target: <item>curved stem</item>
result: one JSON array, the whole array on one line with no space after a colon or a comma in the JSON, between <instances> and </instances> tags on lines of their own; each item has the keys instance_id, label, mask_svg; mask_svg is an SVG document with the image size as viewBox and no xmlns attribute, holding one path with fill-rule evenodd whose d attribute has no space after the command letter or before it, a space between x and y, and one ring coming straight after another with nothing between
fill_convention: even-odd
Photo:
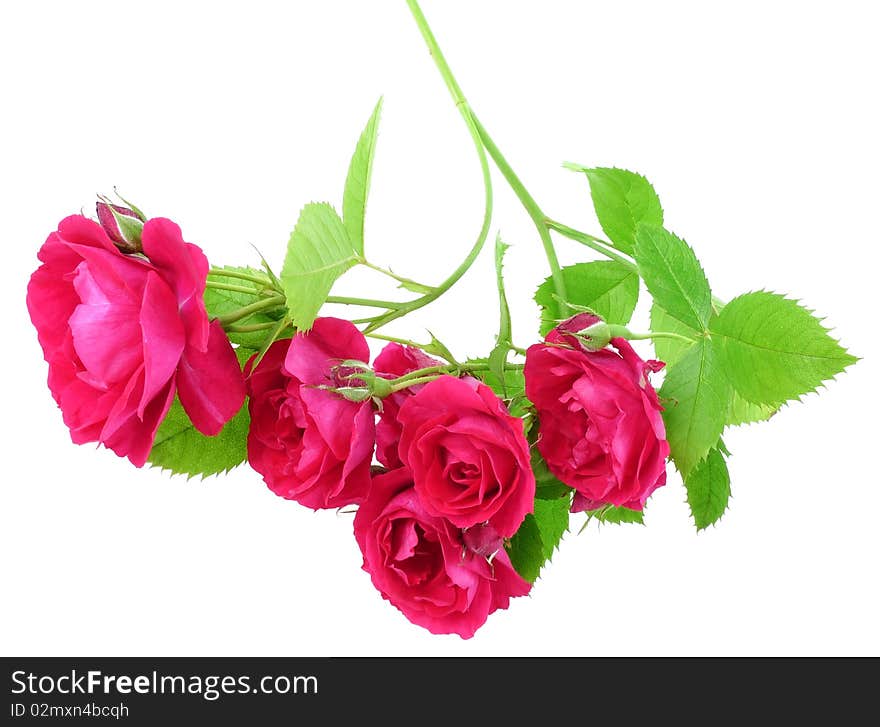
<instances>
[{"instance_id":1,"label":"curved stem","mask_svg":"<svg viewBox=\"0 0 880 727\"><path fill-rule=\"evenodd\" d=\"M267 289L263 289L240 285L221 283L208 279L206 282L206 288L242 293L258 297L264 297L278 295L275 291Z\"/></svg>"},{"instance_id":2,"label":"curved stem","mask_svg":"<svg viewBox=\"0 0 880 727\"><path fill-rule=\"evenodd\" d=\"M691 344L695 342L695 339L672 332L658 331L652 331L644 334L631 333L625 337L630 340L649 340L658 338L662 338L680 340Z\"/></svg>"},{"instance_id":3,"label":"curved stem","mask_svg":"<svg viewBox=\"0 0 880 727\"><path fill-rule=\"evenodd\" d=\"M583 244L610 259L618 262L635 271L639 270L634 262L613 250L609 244L600 238L579 231L550 219L546 219L545 224L549 228L568 238Z\"/></svg>"},{"instance_id":4,"label":"curved stem","mask_svg":"<svg viewBox=\"0 0 880 727\"><path fill-rule=\"evenodd\" d=\"M463 373L489 370L491 366L487 363L467 363L459 365L444 365L424 368L412 371L404 375L388 381L391 387L391 391L395 392L415 385L427 383L447 374L459 375ZM508 368L515 369L522 369L524 364L508 364Z\"/></svg>"},{"instance_id":5,"label":"curved stem","mask_svg":"<svg viewBox=\"0 0 880 727\"><path fill-rule=\"evenodd\" d=\"M271 298L264 299L225 314L215 317L223 325L233 323L254 313L265 309L282 307L285 302L284 297L279 295Z\"/></svg>"},{"instance_id":6,"label":"curved stem","mask_svg":"<svg viewBox=\"0 0 880 727\"><path fill-rule=\"evenodd\" d=\"M475 242L465 259L447 278L430 292L417 299L403 305L367 326L364 332L368 334L393 320L420 308L434 301L456 283L469 269L480 253L487 239L492 215L493 197L490 170L483 145L472 114L462 93L438 45L416 0L406 0L438 69L446 84L463 118L474 143L479 160L484 184L484 212L482 225Z\"/></svg>"},{"instance_id":7,"label":"curved stem","mask_svg":"<svg viewBox=\"0 0 880 727\"><path fill-rule=\"evenodd\" d=\"M420 344L408 339L381 334L368 332L364 334L370 338L397 343L403 345L421 349L425 348L425 344Z\"/></svg>"},{"instance_id":8,"label":"curved stem","mask_svg":"<svg viewBox=\"0 0 880 727\"><path fill-rule=\"evenodd\" d=\"M350 322L355 325L370 324L378 321L384 316L380 315L351 319Z\"/></svg>"},{"instance_id":9,"label":"curved stem","mask_svg":"<svg viewBox=\"0 0 880 727\"><path fill-rule=\"evenodd\" d=\"M438 374L432 376L428 376L406 380L396 384L392 384L390 389L392 393L420 384L427 384L439 378Z\"/></svg>"},{"instance_id":10,"label":"curved stem","mask_svg":"<svg viewBox=\"0 0 880 727\"><path fill-rule=\"evenodd\" d=\"M439 71L450 93L457 105L466 104L465 97L446 60L437 42L419 5L417 0L407 0L407 4L424 39Z\"/></svg>"},{"instance_id":11,"label":"curved stem","mask_svg":"<svg viewBox=\"0 0 880 727\"><path fill-rule=\"evenodd\" d=\"M256 271L250 272L246 272L212 267L209 270L209 275L245 280L267 286L271 286L272 282L269 276L263 274Z\"/></svg>"},{"instance_id":12,"label":"curved stem","mask_svg":"<svg viewBox=\"0 0 880 727\"><path fill-rule=\"evenodd\" d=\"M556 294L562 299L566 298L565 284L552 240L550 236L546 221L546 217L537 203L525 187L477 117L473 115L473 120L479 133L483 145L533 221L540 237L551 272ZM567 317L566 306L560 303L560 313L563 317Z\"/></svg>"},{"instance_id":13,"label":"curved stem","mask_svg":"<svg viewBox=\"0 0 880 727\"><path fill-rule=\"evenodd\" d=\"M223 327L226 332L240 333L251 332L256 332L264 330L268 330L277 327L277 321L269 321L264 323L248 324L242 325L228 324Z\"/></svg>"},{"instance_id":14,"label":"curved stem","mask_svg":"<svg viewBox=\"0 0 880 727\"><path fill-rule=\"evenodd\" d=\"M354 297L340 296L328 296L325 302L346 305L353 305L366 307L385 308L390 310L394 310L404 304L399 302Z\"/></svg>"},{"instance_id":15,"label":"curved stem","mask_svg":"<svg viewBox=\"0 0 880 727\"><path fill-rule=\"evenodd\" d=\"M448 365L437 365L439 366L428 367L412 371L393 379L393 383L399 383L410 380L410 379L421 378L428 375L449 373L454 368Z\"/></svg>"}]
</instances>

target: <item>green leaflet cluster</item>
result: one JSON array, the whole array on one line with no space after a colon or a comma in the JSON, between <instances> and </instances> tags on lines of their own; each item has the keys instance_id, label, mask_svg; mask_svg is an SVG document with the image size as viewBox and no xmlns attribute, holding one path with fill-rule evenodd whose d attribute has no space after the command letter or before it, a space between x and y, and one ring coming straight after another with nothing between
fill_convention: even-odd
<instances>
[{"instance_id":1,"label":"green leaflet cluster","mask_svg":"<svg viewBox=\"0 0 880 727\"><path fill-rule=\"evenodd\" d=\"M291 335L294 330L308 330L328 296L335 280L353 265L363 261L363 227L382 100L380 98L357 144L350 164L343 195L343 218L327 203L312 203L305 206L291 235L280 279L274 277L267 264L265 272L246 267L228 266L210 271L204 297L208 317L223 320L224 316L253 307L256 300L270 302L275 295L280 302L276 306L257 310L238 318L226 330L242 365L252 356L261 354L278 338ZM204 477L229 471L247 460L248 402L216 437L206 437L194 428L179 402L175 400L168 414L160 426L148 462L176 474Z\"/></svg>"},{"instance_id":2,"label":"green leaflet cluster","mask_svg":"<svg viewBox=\"0 0 880 727\"><path fill-rule=\"evenodd\" d=\"M625 170L567 165L587 176L597 219L609 241L568 230L567 237L587 237L613 251L608 260L582 262L560 269L566 299L561 299L552 275L534 293L540 312L541 337L557 324L561 304L571 313L591 310L611 325L627 326L638 304L642 285L651 298L651 333L657 358L667 363L660 393L671 457L685 484L688 502L698 530L715 523L726 510L730 493L727 452L721 437L727 427L766 420L788 402L816 389L856 360L833 339L812 312L787 297L767 291L746 292L725 304L713 295L706 275L691 246L663 226L663 211L657 193L643 176ZM354 265L364 263L364 219L381 107L380 99L358 141L346 178L341 217L329 203L306 204L291 235L281 275L276 278L266 264L265 271L233 267L212 269L204 299L209 315L222 321L242 363L263 353L274 340L309 328L327 300L383 305L394 315L406 313L404 303L331 298L330 291L338 277ZM568 530L572 490L551 474L536 449L537 425L525 391L522 369L508 365L508 356L515 348L502 266L508 246L498 237L494 248L500 319L494 346L487 356L456 365L466 372L468 366L505 401L512 414L522 417L532 445L537 490L534 511L505 546L513 564L522 576L534 582ZM217 437L205 437L194 429L177 401L159 428L150 463L187 476L219 474L245 461L248 415L246 404ZM607 506L588 513L587 522L643 524L642 512ZM436 290L392 274L404 288L431 299ZM434 337L424 350L455 362L447 348Z\"/></svg>"},{"instance_id":3,"label":"green leaflet cluster","mask_svg":"<svg viewBox=\"0 0 880 727\"><path fill-rule=\"evenodd\" d=\"M746 292L726 302L716 296L695 251L666 226L660 198L645 177L628 170L565 165L586 177L603 238L576 230L548 216L522 182L466 100L416 0L407 3L475 147L484 190L480 231L463 259L436 284L419 283L366 259L365 220L383 100L377 102L351 156L340 206L317 200L301 208L277 276L270 267L208 267L203 303L211 324L208 346L198 349L193 322L208 323L192 297L192 269L204 270L202 254L184 247L178 227L101 196L96 207L99 229L83 215L65 220L41 248L41 265L28 286L28 306L50 369L50 386L77 441L98 440L139 467L151 437L150 464L189 477L222 474L248 460L275 493L314 509L356 508L354 534L376 588L416 624L468 638L490 611L529 591L569 530L572 509L598 524L644 524L644 503L667 479L670 460L681 475L694 523L700 531L722 518L731 494L726 428L768 419L788 403L816 390L855 361L810 310L791 298L766 290ZM427 344L377 331L443 296L471 269L494 231L492 162L534 224L551 275L534 292L541 320L525 341L514 336L510 305L522 291L506 290L504 265L509 246L496 231L493 274L498 298L498 333L463 363L429 330ZM332 294L339 279L355 265L385 275L414 296L393 300ZM631 352L619 339L652 340L657 358L666 363L658 398L646 384L647 372L664 368ZM560 267L553 234L581 244L604 258ZM70 337L58 337L53 315L79 299L67 322ZM650 330L635 333L628 327L640 301L650 316ZM370 310L338 318L318 317L327 303ZM173 393L179 393L156 431L155 415ZM120 344L103 338L109 328L125 328ZM367 346L366 336L388 345L379 357ZM208 438L195 429L187 410L205 431L220 432ZM567 335L546 336L563 320ZM252 373L275 342L265 366Z\"/></svg>"},{"instance_id":4,"label":"green leaflet cluster","mask_svg":"<svg viewBox=\"0 0 880 727\"><path fill-rule=\"evenodd\" d=\"M635 268L613 261L578 264L564 269L569 301L574 310L591 309L610 323L627 324L637 303L640 277L652 299L651 324L657 358L666 362L665 379L659 393L665 407L664 418L672 458L685 483L688 501L698 530L716 522L726 509L731 487L721 437L725 427L766 420L783 405L813 391L857 360L843 349L811 311L790 298L768 291L747 292L725 304L712 295L710 284L692 248L684 240L663 227L663 213L657 195L645 177L620 169L592 169L569 165L586 174L598 220L613 247L632 256ZM534 296L542 311L542 331L553 325L552 284L548 278ZM661 337L669 332L682 338Z\"/></svg>"}]
</instances>

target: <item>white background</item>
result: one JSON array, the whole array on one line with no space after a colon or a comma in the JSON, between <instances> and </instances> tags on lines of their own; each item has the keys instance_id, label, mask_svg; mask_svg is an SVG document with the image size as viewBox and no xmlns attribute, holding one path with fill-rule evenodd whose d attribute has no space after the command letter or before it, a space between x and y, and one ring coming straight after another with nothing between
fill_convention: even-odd
<instances>
[{"instance_id":1,"label":"white background","mask_svg":"<svg viewBox=\"0 0 880 727\"><path fill-rule=\"evenodd\" d=\"M212 655L475 654L875 654L880 651L877 358L878 135L876 8L871 2L445 2L426 0L424 9L472 105L548 215L598 234L585 179L560 167L563 160L636 169L656 184L669 226L694 245L719 298L762 287L790 293L817 311L862 361L822 392L786 409L770 422L729 432L734 499L722 523L699 536L692 528L678 475L651 499L646 528L609 526L569 536L529 598L518 599L467 642L414 628L373 590L351 533L351 516L313 512L275 497L248 468L202 482L136 469L106 450L73 446L45 384L46 368L25 310L25 287L39 246L61 217L93 205L94 193L119 189L151 214L171 217L218 264L254 264L253 242L278 268L300 206L313 199L340 202L348 158L379 94L386 98L367 223L367 252L373 260L428 283L442 280L469 248L481 222L481 186L473 148L403 2L306 2L5 3L0 14L3 369L0 647L5 654ZM387 330L422 340L428 327L462 356L486 353L497 323L489 252L446 298ZM525 346L536 337L537 317L530 296L547 271L536 233L498 174L495 226L512 245L508 265L516 339ZM338 282L337 294L400 295L373 273L356 271ZM561 239L557 245L563 262L591 259L587 249Z\"/></svg>"}]
</instances>

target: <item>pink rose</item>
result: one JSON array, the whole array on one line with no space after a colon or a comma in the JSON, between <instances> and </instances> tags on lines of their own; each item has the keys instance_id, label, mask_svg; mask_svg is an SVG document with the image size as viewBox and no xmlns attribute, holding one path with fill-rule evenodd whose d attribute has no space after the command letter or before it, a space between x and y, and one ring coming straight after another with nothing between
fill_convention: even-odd
<instances>
[{"instance_id":1,"label":"pink rose","mask_svg":"<svg viewBox=\"0 0 880 727\"><path fill-rule=\"evenodd\" d=\"M401 431L401 426L397 418L400 407L407 399L419 391L424 385L415 385L391 394L383 399L376 431L377 450L376 454L377 460L391 470L401 465L398 449ZM374 371L385 378L396 378L415 370L441 365L439 361L427 355L419 349L392 342L386 345L374 361Z\"/></svg>"},{"instance_id":2,"label":"pink rose","mask_svg":"<svg viewBox=\"0 0 880 727\"><path fill-rule=\"evenodd\" d=\"M31 276L27 294L28 308L49 368L48 384L76 444L98 441L138 466L145 464L158 427L176 395L198 430L207 435L216 435L244 402L244 384L236 356L219 323L209 323L203 300L208 263L199 247L184 242L178 225L161 217L146 221L142 234L143 257L122 254L98 223L77 215L64 218L37 254L43 264Z\"/></svg>"},{"instance_id":3,"label":"pink rose","mask_svg":"<svg viewBox=\"0 0 880 727\"><path fill-rule=\"evenodd\" d=\"M528 595L531 585L514 571L498 537L491 559L470 549L462 531L447 519L430 514L418 496L410 472L402 468L375 477L368 497L359 508L354 520L354 533L364 558L363 569L369 573L375 588L412 622L436 634L454 633L466 639L471 637L495 610L507 608L511 597ZM486 537L483 532L478 540L485 546Z\"/></svg>"},{"instance_id":4,"label":"pink rose","mask_svg":"<svg viewBox=\"0 0 880 727\"><path fill-rule=\"evenodd\" d=\"M576 489L572 511L591 510L607 504L641 510L650 494L666 482L665 461L669 453L658 397L648 380L649 372L659 370L664 365L656 361L643 362L625 339L611 339L613 349L589 350L568 332L580 331L600 320L594 316L581 313L552 330L546 337L547 344L536 344L528 348L525 369L526 395L536 408L539 424L538 448L549 469L558 479Z\"/></svg>"},{"instance_id":5,"label":"pink rose","mask_svg":"<svg viewBox=\"0 0 880 727\"><path fill-rule=\"evenodd\" d=\"M254 357L246 365L251 423L248 438L248 461L276 494L314 509L335 508L362 501L368 490L375 433L374 417L371 399L360 402L351 401L320 386L351 386L352 382L342 378L352 370L339 365L342 360L351 359L366 362L370 356L366 339L351 322L333 318L318 318L310 332L273 343L257 366L253 368Z\"/></svg>"},{"instance_id":6,"label":"pink rose","mask_svg":"<svg viewBox=\"0 0 880 727\"><path fill-rule=\"evenodd\" d=\"M448 518L456 527L465 528L487 522L503 537L511 537L534 506L535 480L530 465L529 446L523 432L523 421L510 415L503 403L489 387L471 378L461 379L450 376L441 376L407 399L400 408L398 418L402 427L399 451L401 459L413 474L415 489L427 512L434 516Z\"/></svg>"}]
</instances>

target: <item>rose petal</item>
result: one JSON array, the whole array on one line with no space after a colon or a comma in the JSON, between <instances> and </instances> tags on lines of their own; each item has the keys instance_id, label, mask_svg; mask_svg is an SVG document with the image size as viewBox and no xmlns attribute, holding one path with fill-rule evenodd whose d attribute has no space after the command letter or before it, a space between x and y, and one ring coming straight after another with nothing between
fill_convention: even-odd
<instances>
[{"instance_id":1,"label":"rose petal","mask_svg":"<svg viewBox=\"0 0 880 727\"><path fill-rule=\"evenodd\" d=\"M207 350L203 352L194 347L186 347L180 361L177 374L178 394L182 405L196 428L205 435L212 436L218 434L228 420L236 414L244 402L245 392L243 376L233 349L219 322L215 321L210 325Z\"/></svg>"}]
</instances>

